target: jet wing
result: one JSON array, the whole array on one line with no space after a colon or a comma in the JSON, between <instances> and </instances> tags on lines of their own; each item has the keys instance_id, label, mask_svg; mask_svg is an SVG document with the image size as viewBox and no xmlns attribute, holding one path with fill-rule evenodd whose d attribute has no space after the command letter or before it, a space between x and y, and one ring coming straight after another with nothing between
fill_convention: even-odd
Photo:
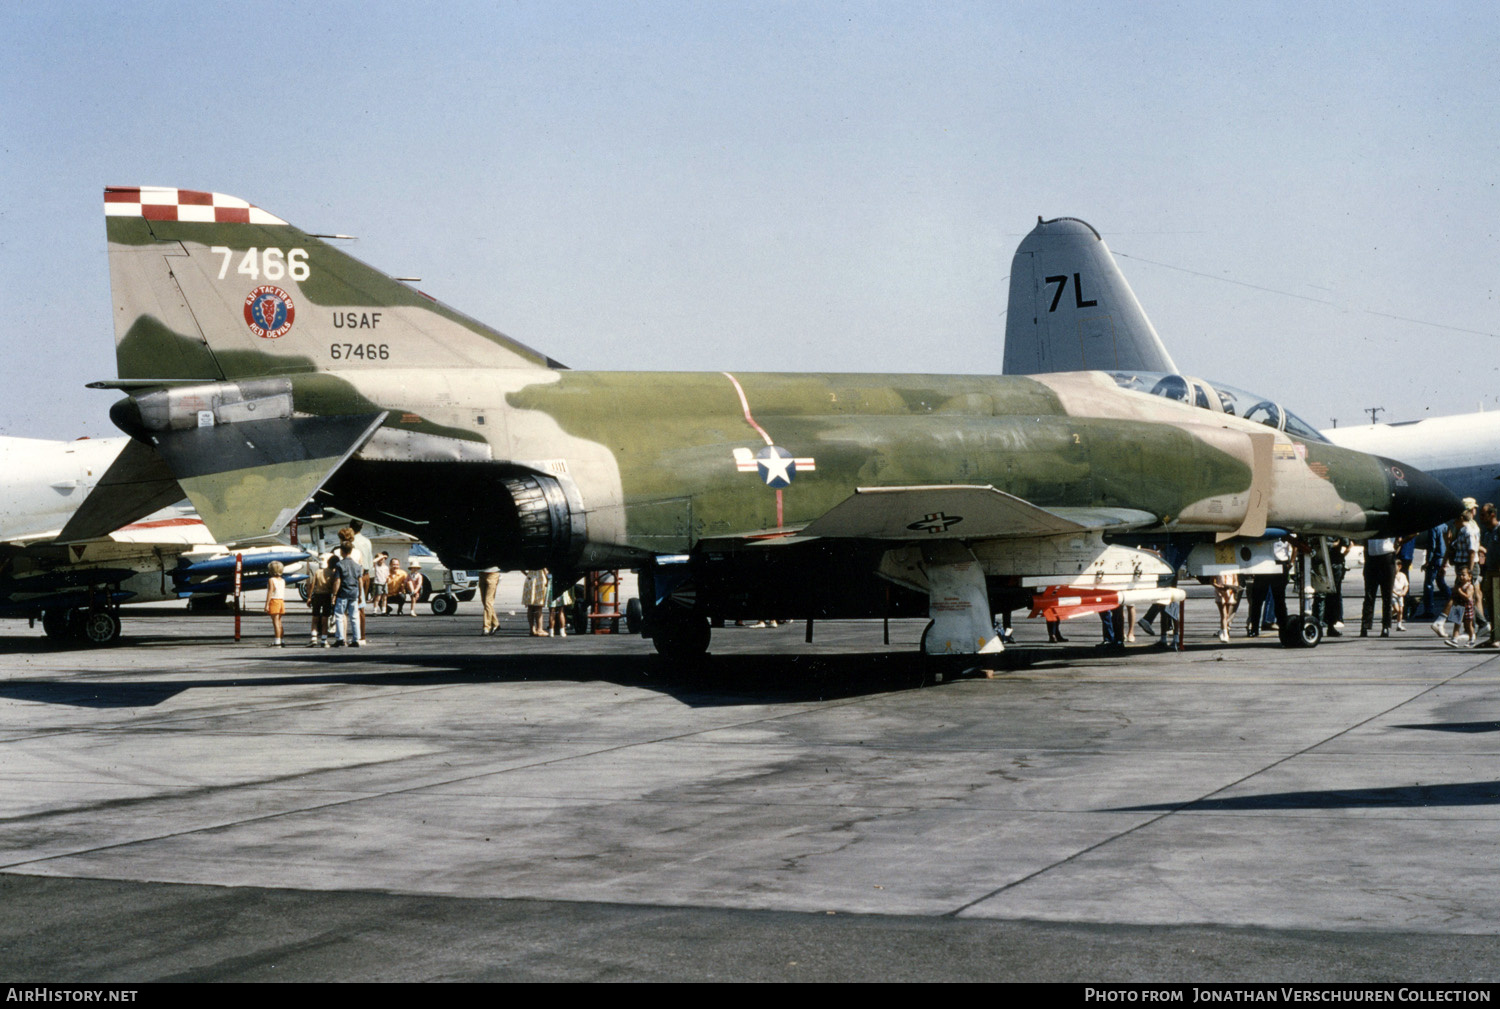
<instances>
[{"instance_id":1,"label":"jet wing","mask_svg":"<svg viewBox=\"0 0 1500 1009\"><path fill-rule=\"evenodd\" d=\"M798 536L890 540L985 539L1043 537L1086 531L1121 531L1158 525L1160 520L1150 512L1121 508L1044 508L988 485L930 485L924 486L862 488L802 529Z\"/></svg>"},{"instance_id":2,"label":"jet wing","mask_svg":"<svg viewBox=\"0 0 1500 1009\"><path fill-rule=\"evenodd\" d=\"M187 496L168 467L154 449L140 442L131 440L101 478L95 488L65 525L57 538L63 542L76 542L97 539L181 500Z\"/></svg>"},{"instance_id":3,"label":"jet wing","mask_svg":"<svg viewBox=\"0 0 1500 1009\"><path fill-rule=\"evenodd\" d=\"M227 543L273 535L286 525L305 501L368 439L385 418L385 412L325 418L274 418L155 433L151 437L216 541Z\"/></svg>"}]
</instances>

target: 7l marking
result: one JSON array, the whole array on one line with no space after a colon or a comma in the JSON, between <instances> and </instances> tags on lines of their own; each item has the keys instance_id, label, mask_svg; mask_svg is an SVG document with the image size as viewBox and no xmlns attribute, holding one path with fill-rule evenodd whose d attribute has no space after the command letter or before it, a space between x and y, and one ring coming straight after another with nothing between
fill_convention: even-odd
<instances>
[{"instance_id":1,"label":"7l marking","mask_svg":"<svg viewBox=\"0 0 1500 1009\"><path fill-rule=\"evenodd\" d=\"M1048 311L1055 312L1068 279L1066 275L1058 275L1045 278L1045 283L1049 285L1055 283L1059 284ZM1080 274L1075 272L1073 276L1076 308L1093 307L1097 305L1097 300L1084 300L1082 295Z\"/></svg>"}]
</instances>

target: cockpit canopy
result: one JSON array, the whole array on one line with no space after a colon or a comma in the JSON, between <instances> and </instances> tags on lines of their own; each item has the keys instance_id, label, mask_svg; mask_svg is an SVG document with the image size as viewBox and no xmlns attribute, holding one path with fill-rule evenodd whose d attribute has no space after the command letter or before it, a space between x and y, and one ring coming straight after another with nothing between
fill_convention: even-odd
<instances>
[{"instance_id":1,"label":"cockpit canopy","mask_svg":"<svg viewBox=\"0 0 1500 1009\"><path fill-rule=\"evenodd\" d=\"M1156 395L1211 411L1261 423L1300 439L1309 441L1326 442L1325 438L1312 426L1274 401L1230 386L1172 373L1116 371L1108 373L1121 388Z\"/></svg>"}]
</instances>

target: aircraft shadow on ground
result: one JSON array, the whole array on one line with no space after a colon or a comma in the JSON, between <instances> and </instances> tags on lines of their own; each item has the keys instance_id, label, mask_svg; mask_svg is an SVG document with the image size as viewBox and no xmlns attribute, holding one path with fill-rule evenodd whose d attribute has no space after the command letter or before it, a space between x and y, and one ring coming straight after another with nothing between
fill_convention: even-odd
<instances>
[{"instance_id":1,"label":"aircraft shadow on ground","mask_svg":"<svg viewBox=\"0 0 1500 1009\"><path fill-rule=\"evenodd\" d=\"M30 679L8 681L0 684L0 698L75 707L104 709L150 707L160 704L187 689L187 685L172 683L101 683L37 680Z\"/></svg>"},{"instance_id":2,"label":"aircraft shadow on ground","mask_svg":"<svg viewBox=\"0 0 1500 1009\"><path fill-rule=\"evenodd\" d=\"M1101 810L1107 812L1203 812L1326 809L1454 807L1500 805L1500 781L1378 787L1374 788L1296 791L1200 800L1187 803L1165 803L1113 808Z\"/></svg>"},{"instance_id":3,"label":"aircraft shadow on ground","mask_svg":"<svg viewBox=\"0 0 1500 1009\"><path fill-rule=\"evenodd\" d=\"M1395 725L1394 728L1457 733L1467 733L1474 734L1500 731L1500 721L1474 721L1466 722L1417 723Z\"/></svg>"},{"instance_id":4,"label":"aircraft shadow on ground","mask_svg":"<svg viewBox=\"0 0 1500 1009\"><path fill-rule=\"evenodd\" d=\"M229 674L187 680L93 681L30 678L0 681L0 698L87 708L150 708L186 690L343 684L395 687L536 680L584 682L600 681L656 690L692 707L814 702L914 689L932 684L936 672L946 681L974 673L976 657L927 658L905 649L847 654L731 651L718 653L696 663L676 666L654 653L558 655L528 652L455 655L404 647L398 658L387 650L331 652L294 646L267 658L264 675ZM1082 659L1124 658L1137 651L1112 651L1081 642L1062 646L1022 645L984 659L985 666L1001 673L1066 667ZM225 645L223 636L202 637L130 635L118 647L180 646L197 642L207 646ZM88 655L94 649L38 638L6 640L4 650L43 654L73 651ZM362 672L366 659L397 662L405 668ZM286 669L314 666L321 671L289 674ZM1212 650L1189 645L1184 651Z\"/></svg>"},{"instance_id":5,"label":"aircraft shadow on ground","mask_svg":"<svg viewBox=\"0 0 1500 1009\"><path fill-rule=\"evenodd\" d=\"M531 653L453 656L403 649L398 670L366 671L361 651L295 650L268 659L263 672L248 676L241 672L187 679L93 681L33 678L0 681L0 698L88 708L154 707L184 691L338 685L401 687L541 681L564 682L605 682L659 691L693 708L833 700L920 688L931 682L932 665L916 655L883 653L848 655L739 654L716 656L688 667L674 667L656 655L542 655Z\"/></svg>"}]
</instances>

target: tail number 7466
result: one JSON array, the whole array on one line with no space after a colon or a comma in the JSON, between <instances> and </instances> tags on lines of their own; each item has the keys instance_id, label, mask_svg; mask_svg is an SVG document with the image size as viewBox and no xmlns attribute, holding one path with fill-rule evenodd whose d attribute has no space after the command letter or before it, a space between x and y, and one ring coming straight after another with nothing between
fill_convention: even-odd
<instances>
[{"instance_id":1,"label":"tail number 7466","mask_svg":"<svg viewBox=\"0 0 1500 1009\"><path fill-rule=\"evenodd\" d=\"M288 277L299 282L307 280L310 275L306 249L294 248L286 252L278 248L264 248L250 247L241 257L234 271L256 281L263 279L273 281ZM225 280L236 250L216 245L210 252L223 257L218 274L218 279Z\"/></svg>"}]
</instances>

